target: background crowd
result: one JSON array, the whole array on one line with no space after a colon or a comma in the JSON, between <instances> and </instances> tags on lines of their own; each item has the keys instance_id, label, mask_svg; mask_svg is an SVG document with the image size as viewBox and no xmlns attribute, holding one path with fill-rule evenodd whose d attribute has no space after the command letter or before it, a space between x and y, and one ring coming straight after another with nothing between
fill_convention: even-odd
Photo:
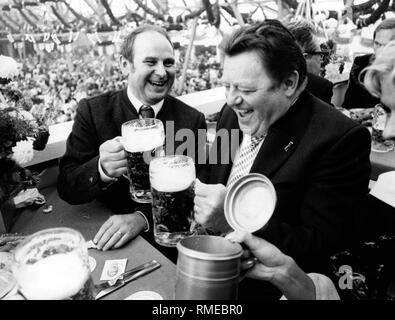
<instances>
[{"instance_id":1,"label":"background crowd","mask_svg":"<svg viewBox=\"0 0 395 320\"><path fill-rule=\"evenodd\" d=\"M56 51L42 55L29 55L24 62L20 61L21 69L20 74L13 80L13 86L19 90L31 108L30 112L47 125L65 122L74 119L78 102L83 98L94 96L108 91L125 89L126 85L126 79L120 71L118 54L101 54L96 50L89 52L83 51L74 53L71 58L69 53L64 53ZM175 84L172 90L172 95L177 96L218 87L221 73L219 64L214 55L207 50L200 53L189 63L183 87L179 88L182 75L182 67L184 60L185 48L178 48L179 54Z\"/></svg>"},{"instance_id":2,"label":"background crowd","mask_svg":"<svg viewBox=\"0 0 395 320\"><path fill-rule=\"evenodd\" d=\"M150 26L137 30L126 38L120 54L90 50L76 50L73 54L54 51L45 55L26 56L21 65L21 71L9 85L18 90L12 92L40 125L46 126L71 120L76 121L67 142L66 152L59 165L58 189L59 197L73 205L88 202L96 198L106 203L114 213L103 225L93 240L103 251L121 247L140 233L151 242L151 208L131 203L128 191L128 181L121 179L126 171L126 154L117 138L122 123L132 118L138 118L143 107L151 107L154 116L163 121L174 120L176 128L206 129L204 115L172 97L225 85L226 104L221 111L216 130L238 128L244 133L235 162L227 167L210 166L199 172L202 178L195 189L195 220L213 234L225 234L227 225L218 223L218 217L223 218L223 198L232 181L252 172L264 174L274 183L279 200L271 223L257 234L262 242L246 234L229 240L246 243L259 261L256 268L266 268L268 260L262 252L266 247L276 252L269 256L280 258L268 266L272 271L283 264L296 275L301 286L293 296L292 285L281 286L272 282L287 298L320 299L318 283L303 272L329 273L328 258L338 250L345 249L350 242L349 226L354 226L354 217L360 222L367 222L374 208L363 217L364 207L354 213L354 204L373 197L376 202L390 204L382 198L382 192L367 196L369 176L371 139L367 130L344 116L331 105L333 84L322 76L327 76L325 67L332 60L337 60L335 43L320 44L315 30L297 23L284 26L280 21L267 19L263 23L241 28L225 41L223 70L215 54L209 50L194 52L189 65L183 65L187 59L185 47L176 46L174 53L172 43L165 33ZM394 38L394 22L378 28L374 36L374 53L369 60L369 65L376 59L388 68L373 70L368 74L371 79L370 92L384 104L388 115L393 115L393 80L387 69L393 67L393 61L380 61L380 49ZM264 283L246 282L243 294L247 297L262 285L268 297L277 297L278 293ZM256 149L245 166L243 150L251 144ZM265 274L256 274L254 279L270 281ZM375 237L386 231L380 223ZM385 129L383 134L390 139L394 134ZM258 84L264 84L273 89L264 91ZM335 296L330 298L339 298L333 286L329 290ZM366 91L361 80L358 89ZM344 64L343 60L338 71L343 72ZM393 279L387 277L387 283L394 284ZM0 93L9 92L6 85ZM6 140L8 153L11 145ZM356 239L359 229L352 234ZM258 41L247 42L252 37ZM372 76L381 72L380 78ZM283 137L275 135L279 132L283 133Z\"/></svg>"}]
</instances>

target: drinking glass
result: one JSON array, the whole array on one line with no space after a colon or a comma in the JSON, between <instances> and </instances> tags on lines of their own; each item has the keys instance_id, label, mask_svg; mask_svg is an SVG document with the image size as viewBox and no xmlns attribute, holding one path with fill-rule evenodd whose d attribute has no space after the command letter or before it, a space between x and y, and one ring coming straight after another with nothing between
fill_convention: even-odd
<instances>
[{"instance_id":1,"label":"drinking glass","mask_svg":"<svg viewBox=\"0 0 395 320\"><path fill-rule=\"evenodd\" d=\"M386 124L387 116L386 112L381 104L377 104L374 108L373 114L372 129L372 151L379 152L389 152L395 148L395 142L391 140L385 140L383 137L383 132Z\"/></svg>"},{"instance_id":2,"label":"drinking glass","mask_svg":"<svg viewBox=\"0 0 395 320\"><path fill-rule=\"evenodd\" d=\"M175 247L180 240L195 234L194 207L194 185L196 177L194 160L188 156L178 155L154 158L150 163L149 172L151 187L152 199L152 207L154 226L154 231L155 241L159 244L164 246Z\"/></svg>"},{"instance_id":3,"label":"drinking glass","mask_svg":"<svg viewBox=\"0 0 395 320\"><path fill-rule=\"evenodd\" d=\"M17 282L19 293L29 300L93 300L93 283L89 266L88 251L84 238L78 231L67 228L52 228L37 232L28 237L16 247L14 254L14 262L12 268L12 272Z\"/></svg>"},{"instance_id":4,"label":"drinking glass","mask_svg":"<svg viewBox=\"0 0 395 320\"><path fill-rule=\"evenodd\" d=\"M126 122L123 124L121 129L122 135L121 143L122 143L127 154L127 176L130 183L130 196L135 202L142 203L151 203L152 199L150 190L149 173L149 164L152 158L159 155L163 155L164 151L164 147L165 135L163 123L160 120L152 118L147 118L143 119L137 119Z\"/></svg>"}]
</instances>

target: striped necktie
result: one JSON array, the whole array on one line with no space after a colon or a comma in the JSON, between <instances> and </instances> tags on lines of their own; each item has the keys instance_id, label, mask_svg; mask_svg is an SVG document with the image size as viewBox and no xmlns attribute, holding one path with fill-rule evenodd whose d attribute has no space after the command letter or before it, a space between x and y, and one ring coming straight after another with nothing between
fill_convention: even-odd
<instances>
[{"instance_id":1,"label":"striped necktie","mask_svg":"<svg viewBox=\"0 0 395 320\"><path fill-rule=\"evenodd\" d=\"M145 119L146 118L155 118L155 114L153 108L151 106L147 105L142 105L139 110L139 114L141 118Z\"/></svg>"},{"instance_id":2,"label":"striped necktie","mask_svg":"<svg viewBox=\"0 0 395 320\"><path fill-rule=\"evenodd\" d=\"M229 186L242 177L248 174L251 168L257 154L259 150L257 147L261 141L265 138L266 135L259 137L250 137L248 143L243 144L243 146L240 150L238 157L233 165L231 173L228 179L227 186Z\"/></svg>"}]
</instances>

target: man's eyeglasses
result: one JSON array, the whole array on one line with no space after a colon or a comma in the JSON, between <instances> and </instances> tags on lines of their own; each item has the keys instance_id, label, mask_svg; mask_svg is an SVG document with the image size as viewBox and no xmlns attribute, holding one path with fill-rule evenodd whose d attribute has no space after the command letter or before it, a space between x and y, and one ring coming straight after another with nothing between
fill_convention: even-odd
<instances>
[{"instance_id":1,"label":"man's eyeglasses","mask_svg":"<svg viewBox=\"0 0 395 320\"><path fill-rule=\"evenodd\" d=\"M305 54L312 55L320 55L321 59L324 59L328 54L328 52L324 51L309 51L305 52Z\"/></svg>"}]
</instances>

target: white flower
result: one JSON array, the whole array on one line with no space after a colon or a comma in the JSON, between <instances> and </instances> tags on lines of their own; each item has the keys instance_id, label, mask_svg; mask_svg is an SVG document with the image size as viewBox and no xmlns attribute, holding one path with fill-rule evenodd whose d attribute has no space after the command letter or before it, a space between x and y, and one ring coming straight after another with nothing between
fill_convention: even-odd
<instances>
[{"instance_id":1,"label":"white flower","mask_svg":"<svg viewBox=\"0 0 395 320\"><path fill-rule=\"evenodd\" d=\"M19 74L19 66L17 62L13 58L8 56L0 55L0 77L10 79Z\"/></svg>"},{"instance_id":2,"label":"white flower","mask_svg":"<svg viewBox=\"0 0 395 320\"><path fill-rule=\"evenodd\" d=\"M19 113L23 120L24 119L26 121L33 121L35 120L32 114L29 112L25 110L20 110Z\"/></svg>"},{"instance_id":3,"label":"white flower","mask_svg":"<svg viewBox=\"0 0 395 320\"><path fill-rule=\"evenodd\" d=\"M17 141L16 146L12 148L13 153L12 155L12 159L14 159L18 164L22 165L29 162L33 159L34 152L33 151L33 143L35 139L31 137L28 137L27 140Z\"/></svg>"}]
</instances>

